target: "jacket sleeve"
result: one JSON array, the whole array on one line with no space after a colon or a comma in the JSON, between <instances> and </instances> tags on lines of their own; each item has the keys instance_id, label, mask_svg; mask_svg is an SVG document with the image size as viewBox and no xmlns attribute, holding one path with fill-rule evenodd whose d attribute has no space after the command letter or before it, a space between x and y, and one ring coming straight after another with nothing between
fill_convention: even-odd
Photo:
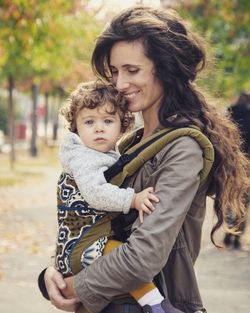
<instances>
[{"instance_id":1,"label":"jacket sleeve","mask_svg":"<svg viewBox=\"0 0 250 313\"><path fill-rule=\"evenodd\" d=\"M151 214L145 217L144 223L141 226L137 221L132 233L127 242L114 250L109 254L98 259L93 264L76 275L74 281L74 287L81 301L86 308L92 312L98 312L110 302L114 296L126 293L137 288L142 284L146 282L152 281L154 276L162 269L166 262L189 209L199 186L199 174L202 169L203 165L202 151L198 145L193 139L186 137L182 137L165 147L158 155L159 161L154 173L156 183L155 188L155 192L161 201L156 204L156 210Z\"/></svg>"},{"instance_id":2,"label":"jacket sleeve","mask_svg":"<svg viewBox=\"0 0 250 313\"><path fill-rule=\"evenodd\" d=\"M127 213L129 212L131 204L134 194L134 190L131 188L120 188L107 182L104 176L104 171L116 161L115 152L110 153L110 155L90 149L84 145L76 134L72 133L68 133L65 137L60 149L60 157L63 169L72 175L83 197L88 203L92 207L98 210L111 211Z\"/></svg>"}]
</instances>

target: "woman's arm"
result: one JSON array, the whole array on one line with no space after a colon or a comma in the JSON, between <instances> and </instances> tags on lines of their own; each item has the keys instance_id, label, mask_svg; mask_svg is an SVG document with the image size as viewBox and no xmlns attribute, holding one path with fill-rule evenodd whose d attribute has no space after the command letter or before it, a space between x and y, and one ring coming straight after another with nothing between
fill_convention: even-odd
<instances>
[{"instance_id":1,"label":"woman's arm","mask_svg":"<svg viewBox=\"0 0 250 313\"><path fill-rule=\"evenodd\" d=\"M199 174L203 166L202 150L194 140L187 137L182 137L165 147L157 156L161 160L154 172L150 177L150 184L154 179L155 185L155 193L160 200L152 214L146 217L144 223L139 227L135 227L127 243L112 251L109 255L101 257L88 267L75 276L74 281L74 289L83 305L92 312L99 312L111 301L114 296L126 293L138 287L142 284L146 282L152 281L153 277L162 269L166 262L188 211L199 186Z\"/></svg>"}]
</instances>

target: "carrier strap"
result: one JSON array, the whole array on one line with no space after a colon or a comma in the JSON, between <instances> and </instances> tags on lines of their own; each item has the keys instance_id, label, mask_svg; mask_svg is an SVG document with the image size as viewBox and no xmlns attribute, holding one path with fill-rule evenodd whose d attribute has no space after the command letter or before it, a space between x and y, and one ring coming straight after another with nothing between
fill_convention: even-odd
<instances>
[{"instance_id":1,"label":"carrier strap","mask_svg":"<svg viewBox=\"0 0 250 313\"><path fill-rule=\"evenodd\" d=\"M131 152L132 153L126 153L122 154L116 163L111 166L108 170L106 170L104 174L107 181L110 181L111 178L116 176L117 174L123 170L124 166L130 162L135 158L146 148L154 142L161 138L163 136L173 130L169 130L164 132L163 132L152 138L151 137L150 135L150 139L146 142L142 143L136 150Z\"/></svg>"},{"instance_id":2,"label":"carrier strap","mask_svg":"<svg viewBox=\"0 0 250 313\"><path fill-rule=\"evenodd\" d=\"M184 136L188 136L194 139L200 146L203 152L203 159L204 161L203 168L200 174L200 183L202 184L206 179L212 167L214 160L214 151L211 141L195 126L188 126L190 127L174 128L166 128L139 142L122 155L116 163L107 170L104 173L106 179L113 184L121 186L125 179L133 175L141 166L155 155L168 144L178 138ZM133 140L138 133L136 130L132 135L125 139L125 143L122 143L122 150Z\"/></svg>"}]
</instances>

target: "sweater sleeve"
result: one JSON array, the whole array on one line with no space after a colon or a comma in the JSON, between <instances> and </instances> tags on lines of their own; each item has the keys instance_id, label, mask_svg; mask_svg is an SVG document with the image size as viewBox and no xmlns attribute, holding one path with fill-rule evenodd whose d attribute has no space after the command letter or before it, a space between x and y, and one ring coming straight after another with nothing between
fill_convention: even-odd
<instances>
[{"instance_id":1,"label":"sweater sleeve","mask_svg":"<svg viewBox=\"0 0 250 313\"><path fill-rule=\"evenodd\" d=\"M78 273L74 279L74 288L79 298L85 307L91 312L96 313L101 311L115 296L123 294L135 289L146 282L152 281L153 277L162 269L166 262L199 186L199 174L203 166L202 151L196 142L192 139L183 137L167 146L160 152L161 158L154 173L155 181L155 192L160 200L156 205L155 211L151 214L145 217L144 223L139 226L138 219L131 235L126 243L113 250L107 255L101 257L90 266Z\"/></svg>"},{"instance_id":2,"label":"sweater sleeve","mask_svg":"<svg viewBox=\"0 0 250 313\"><path fill-rule=\"evenodd\" d=\"M98 210L104 210L104 211L128 213L131 205L134 194L134 190L131 188L120 188L107 182L104 176L104 171L109 167L115 163L119 156L115 152L111 152L108 154L90 149L84 145L76 134L72 133L68 133L65 137L60 149L60 159L64 170L72 175L82 195L89 205Z\"/></svg>"}]
</instances>

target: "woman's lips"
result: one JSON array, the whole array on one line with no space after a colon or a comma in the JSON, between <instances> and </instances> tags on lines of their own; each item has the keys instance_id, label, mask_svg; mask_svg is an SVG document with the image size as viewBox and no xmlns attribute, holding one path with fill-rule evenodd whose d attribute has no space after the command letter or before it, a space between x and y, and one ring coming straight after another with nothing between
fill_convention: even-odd
<instances>
[{"instance_id":1,"label":"woman's lips","mask_svg":"<svg viewBox=\"0 0 250 313\"><path fill-rule=\"evenodd\" d=\"M126 99L131 100L137 96L140 91L134 91L136 92L132 92L124 94L124 96Z\"/></svg>"}]
</instances>

